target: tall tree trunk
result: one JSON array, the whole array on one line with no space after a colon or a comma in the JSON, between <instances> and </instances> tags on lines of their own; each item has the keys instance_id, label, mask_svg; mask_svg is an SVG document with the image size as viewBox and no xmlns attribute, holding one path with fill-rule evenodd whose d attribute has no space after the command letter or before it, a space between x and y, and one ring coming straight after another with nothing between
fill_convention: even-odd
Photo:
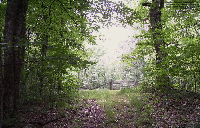
<instances>
[{"instance_id":1,"label":"tall tree trunk","mask_svg":"<svg viewBox=\"0 0 200 128\"><path fill-rule=\"evenodd\" d=\"M39 72L40 88L40 96L42 96L43 92L44 84L45 76L45 72L46 70L45 65L46 61L45 61L47 53L48 44L48 40L49 38L47 32L46 33L42 33L42 35L40 32L42 40L43 45L42 43L41 54L41 58L43 61L41 63L41 69L40 71L42 72ZM44 10L42 10L43 14L43 17L42 17L44 21L45 26L46 25L50 25L47 23L47 15L44 14ZM44 5L43 1L41 7L42 5L42 9Z\"/></svg>"},{"instance_id":2,"label":"tall tree trunk","mask_svg":"<svg viewBox=\"0 0 200 128\"><path fill-rule=\"evenodd\" d=\"M4 118L5 120L14 118L16 119L18 115L19 88L20 78L21 69L24 57L24 51L25 51L24 47L21 47L25 40L26 25L25 22L26 13L28 6L28 0L7 0L7 5L5 23L4 42L7 43L7 47L4 52L4 102L3 107L4 105Z\"/></svg>"},{"instance_id":3,"label":"tall tree trunk","mask_svg":"<svg viewBox=\"0 0 200 128\"><path fill-rule=\"evenodd\" d=\"M45 61L47 53L48 41L48 35L44 34L43 34L42 38L44 39L42 41L43 45L42 43L41 54L41 60L42 58L41 65L41 69L39 73L40 87L40 91L39 89L40 93L40 96L42 96L44 87L45 73L46 70L45 65L46 61Z\"/></svg>"},{"instance_id":4,"label":"tall tree trunk","mask_svg":"<svg viewBox=\"0 0 200 128\"><path fill-rule=\"evenodd\" d=\"M159 72L158 73L156 79L156 83L157 87L166 88L170 87L169 86L169 77L161 70L165 69L165 67L162 63L167 55L167 53L161 49L162 46L165 47L166 43L165 43L161 33L162 28L161 17L161 10L164 6L164 0L152 0L152 3L143 3L144 6L150 6L150 21L152 33L153 40L154 42L154 46L156 53L156 67Z\"/></svg>"},{"instance_id":5,"label":"tall tree trunk","mask_svg":"<svg viewBox=\"0 0 200 128\"><path fill-rule=\"evenodd\" d=\"M150 10L150 21L152 29L153 34L152 34L154 41L154 45L156 52L156 67L160 72L157 74L156 83L160 89L160 86L163 89L168 89L169 87L169 78L167 74L164 73L167 73L162 71L165 70L166 66L161 63L164 61L165 61L165 56L166 58L167 54L166 52L161 50L161 47L165 47L166 45L166 43L165 43L161 33L162 28L161 17L161 10L164 6L164 0L152 0L153 5Z\"/></svg>"},{"instance_id":6,"label":"tall tree trunk","mask_svg":"<svg viewBox=\"0 0 200 128\"><path fill-rule=\"evenodd\" d=\"M2 128L3 114L3 96L4 92L3 85L3 65L2 52L1 45L0 47L0 128ZM0 39L0 43L2 43L1 38Z\"/></svg>"},{"instance_id":7,"label":"tall tree trunk","mask_svg":"<svg viewBox=\"0 0 200 128\"><path fill-rule=\"evenodd\" d=\"M161 0L152 0L152 5L150 9L150 20L151 28L153 33L152 34L154 42L154 46L156 51L156 59L157 65L161 63L163 56L162 52L160 48L164 43L164 42L161 35L160 30L162 29L161 20L161 12L159 6L160 8L160 4L159 1Z\"/></svg>"}]
</instances>

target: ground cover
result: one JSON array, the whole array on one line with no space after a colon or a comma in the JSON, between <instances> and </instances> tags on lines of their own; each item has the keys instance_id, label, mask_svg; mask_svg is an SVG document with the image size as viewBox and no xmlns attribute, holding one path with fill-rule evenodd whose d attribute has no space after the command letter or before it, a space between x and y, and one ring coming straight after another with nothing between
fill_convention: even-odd
<instances>
[{"instance_id":1,"label":"ground cover","mask_svg":"<svg viewBox=\"0 0 200 128\"><path fill-rule=\"evenodd\" d=\"M78 102L70 107L69 106L63 109L42 109L46 108L40 104L34 107L29 107L29 111L26 109L20 111L21 115L21 126L28 128L41 127L47 128L49 127L78 128L141 128L161 127L165 128L170 127L180 127L197 128L199 127L200 103L199 94L183 91L171 90L171 92L163 94L147 93L143 93L137 88L134 89L130 88L124 88L126 89L116 90L101 89L91 90L83 90L79 92L79 98Z\"/></svg>"}]
</instances>

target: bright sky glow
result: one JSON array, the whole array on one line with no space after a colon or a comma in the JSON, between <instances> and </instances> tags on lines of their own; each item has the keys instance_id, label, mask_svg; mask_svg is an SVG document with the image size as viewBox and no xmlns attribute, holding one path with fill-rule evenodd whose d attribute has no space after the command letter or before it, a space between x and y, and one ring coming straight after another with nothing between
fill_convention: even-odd
<instances>
[{"instance_id":1,"label":"bright sky glow","mask_svg":"<svg viewBox=\"0 0 200 128\"><path fill-rule=\"evenodd\" d=\"M110 64L121 59L121 55L124 54L126 54L130 52L130 47L135 47L136 41L133 37L134 35L139 33L139 30L136 30L133 28L139 25L136 25L132 27L127 25L127 27L125 28L121 26L117 26L113 25L113 26L108 28L104 27L100 28L98 33L93 33L93 35L103 35L96 39L97 46L87 46L90 47L96 47L100 46L104 48L102 49L105 50L106 54L100 58L98 59L103 63ZM139 0L113 0L111 1L118 2L122 1L126 4L133 5L133 3L138 3ZM115 23L118 21L114 20L111 22ZM134 5L135 7L135 4Z\"/></svg>"},{"instance_id":2,"label":"bright sky glow","mask_svg":"<svg viewBox=\"0 0 200 128\"><path fill-rule=\"evenodd\" d=\"M114 27L108 28L110 29L105 29L105 28L100 30L101 34L105 35L103 36L106 40L102 42L98 41L98 44L100 44L104 46L107 51L108 54L110 55L115 54L115 52L120 50L119 45L124 42L128 40L133 37L133 29L132 31L130 26L130 28L126 28L113 26ZM112 57L111 55L110 57Z\"/></svg>"},{"instance_id":3,"label":"bright sky glow","mask_svg":"<svg viewBox=\"0 0 200 128\"><path fill-rule=\"evenodd\" d=\"M99 37L101 38L97 38L96 41L97 45L95 46L88 46L91 47L100 47L104 49L106 54L99 58L100 61L105 64L110 64L121 59L121 55L124 54L126 54L130 52L130 48L134 48L136 43L136 41L133 37L134 35L139 33L139 31L134 30L134 27L128 26L125 28L121 26L111 26L113 27L105 28L101 28L98 33L95 33L95 35L103 35Z\"/></svg>"}]
</instances>

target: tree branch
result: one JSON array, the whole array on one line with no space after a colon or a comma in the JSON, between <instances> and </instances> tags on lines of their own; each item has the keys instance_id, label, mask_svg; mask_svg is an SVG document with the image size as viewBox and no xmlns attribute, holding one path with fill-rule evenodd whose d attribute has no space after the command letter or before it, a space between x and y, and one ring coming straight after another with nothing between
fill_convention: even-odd
<instances>
[{"instance_id":1,"label":"tree branch","mask_svg":"<svg viewBox=\"0 0 200 128\"><path fill-rule=\"evenodd\" d=\"M142 6L146 6L150 7L152 3L148 2L144 2L143 4L142 2Z\"/></svg>"}]
</instances>

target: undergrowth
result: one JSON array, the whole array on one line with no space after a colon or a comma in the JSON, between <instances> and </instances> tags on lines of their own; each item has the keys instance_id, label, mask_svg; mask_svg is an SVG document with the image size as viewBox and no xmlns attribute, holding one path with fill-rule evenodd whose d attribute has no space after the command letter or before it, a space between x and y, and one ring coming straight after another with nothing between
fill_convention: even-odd
<instances>
[{"instance_id":1,"label":"undergrowth","mask_svg":"<svg viewBox=\"0 0 200 128\"><path fill-rule=\"evenodd\" d=\"M107 118L106 123L114 123L115 121L115 114L113 110L114 107L116 103L113 98L110 98L114 95L119 92L119 90L115 90L103 89L98 89L94 90L84 90L80 91L79 95L81 99L93 99L97 101L97 103L104 107L104 110L106 114Z\"/></svg>"},{"instance_id":2,"label":"undergrowth","mask_svg":"<svg viewBox=\"0 0 200 128\"><path fill-rule=\"evenodd\" d=\"M131 107L135 108L136 109L135 114L136 112L136 124L134 124L138 127L141 126L150 127L151 125L154 121L151 117L150 114L151 116L152 110L153 109L148 103L148 99L150 95L149 93L142 93L143 90L142 89L139 85L138 87L132 88L124 88L120 90L120 93L125 95L130 99L130 103Z\"/></svg>"},{"instance_id":3,"label":"undergrowth","mask_svg":"<svg viewBox=\"0 0 200 128\"><path fill-rule=\"evenodd\" d=\"M79 91L79 96L77 100L73 101L75 103L65 107L64 109L43 109L45 105L45 102L41 104L37 104L37 107L33 107L28 104L26 108L20 110L20 114L21 118L20 123L21 126L30 126L37 127L38 125L48 127L89 127L121 128L140 127L176 127L199 128L200 120L200 98L199 94L185 91L174 90L170 90L167 94L144 92L139 85L138 87L132 88L124 88L120 90L97 89L95 90L83 90Z\"/></svg>"},{"instance_id":4,"label":"undergrowth","mask_svg":"<svg viewBox=\"0 0 200 128\"><path fill-rule=\"evenodd\" d=\"M199 110L200 100L199 94L185 91L175 90L170 90L166 93L145 92L141 86L133 88L124 88L120 90L109 90L105 89L81 91L79 94L81 99L93 99L97 101L97 103L101 105L104 109L106 116L105 123L107 127L190 127L199 128L200 116Z\"/></svg>"},{"instance_id":5,"label":"undergrowth","mask_svg":"<svg viewBox=\"0 0 200 128\"><path fill-rule=\"evenodd\" d=\"M153 123L151 122L153 121L150 117L151 110L146 103L147 97L146 99L147 94L142 94L139 87L135 88L126 88L119 90L113 90L103 89L80 91L79 96L80 94L80 98L85 99L94 99L96 100L98 104L102 105L106 114L106 119L105 123L107 124L107 127L128 127L135 126L133 127L144 126L148 126Z\"/></svg>"}]
</instances>

